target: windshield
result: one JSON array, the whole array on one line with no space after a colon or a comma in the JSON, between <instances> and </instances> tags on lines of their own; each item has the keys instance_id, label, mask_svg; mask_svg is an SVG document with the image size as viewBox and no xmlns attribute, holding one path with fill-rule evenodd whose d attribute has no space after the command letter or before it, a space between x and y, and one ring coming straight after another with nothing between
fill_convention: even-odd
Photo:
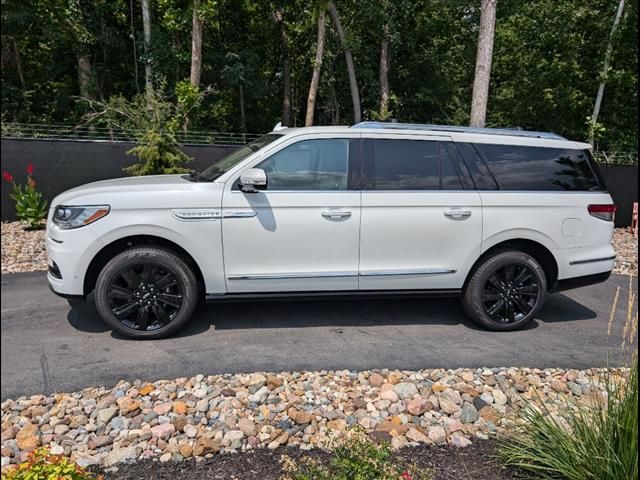
<instances>
[{"instance_id":1,"label":"windshield","mask_svg":"<svg viewBox=\"0 0 640 480\"><path fill-rule=\"evenodd\" d=\"M213 181L249 156L281 137L283 135L270 133L261 137L254 141L242 147L221 159L200 173L196 175L197 181Z\"/></svg>"}]
</instances>

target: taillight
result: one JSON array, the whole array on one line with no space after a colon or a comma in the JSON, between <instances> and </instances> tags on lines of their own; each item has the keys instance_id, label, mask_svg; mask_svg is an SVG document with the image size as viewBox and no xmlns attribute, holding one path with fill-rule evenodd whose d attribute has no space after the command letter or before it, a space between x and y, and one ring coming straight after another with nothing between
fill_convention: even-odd
<instances>
[{"instance_id":1,"label":"taillight","mask_svg":"<svg viewBox=\"0 0 640 480\"><path fill-rule=\"evenodd\" d=\"M614 221L616 211L618 206L611 204L597 204L595 205L589 205L588 210L590 215L599 219L607 221Z\"/></svg>"}]
</instances>

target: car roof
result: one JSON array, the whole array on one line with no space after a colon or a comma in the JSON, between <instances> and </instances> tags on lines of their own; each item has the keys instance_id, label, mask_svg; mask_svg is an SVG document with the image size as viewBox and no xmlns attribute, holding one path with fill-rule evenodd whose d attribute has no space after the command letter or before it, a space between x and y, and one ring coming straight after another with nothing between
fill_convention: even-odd
<instances>
[{"instance_id":1,"label":"car roof","mask_svg":"<svg viewBox=\"0 0 640 480\"><path fill-rule=\"evenodd\" d=\"M279 127L274 131L290 136L319 133L329 134L360 133L368 137L373 136L395 137L404 135L428 137L441 137L445 135L454 141L466 142L547 147L588 149L592 148L590 144L572 141L552 132L544 132L502 128L480 128L444 125L418 124L387 122L362 122L352 126L321 126L290 128Z\"/></svg>"}]
</instances>

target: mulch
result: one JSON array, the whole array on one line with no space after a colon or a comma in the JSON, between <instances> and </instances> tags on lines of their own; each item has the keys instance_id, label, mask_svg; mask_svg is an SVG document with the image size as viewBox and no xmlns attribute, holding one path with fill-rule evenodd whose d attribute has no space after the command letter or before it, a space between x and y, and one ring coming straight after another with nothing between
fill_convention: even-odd
<instances>
[{"instance_id":1,"label":"mulch","mask_svg":"<svg viewBox=\"0 0 640 480\"><path fill-rule=\"evenodd\" d=\"M285 454L297 461L303 457L309 456L324 462L330 460L330 453L319 449L304 451L294 447L273 449L259 449L233 454L218 455L200 462L190 459L179 462L171 462L161 463L156 459L141 460L131 463L117 465L117 472L114 468L92 467L91 471L97 474L103 474L105 480L185 480L189 479L216 480L276 480L282 475L280 457ZM402 465L433 469L434 474L433 480L499 480L516 478L515 471L504 467L496 456L496 442L476 440L472 445L464 448L427 446L407 447L393 453L396 460Z\"/></svg>"}]
</instances>

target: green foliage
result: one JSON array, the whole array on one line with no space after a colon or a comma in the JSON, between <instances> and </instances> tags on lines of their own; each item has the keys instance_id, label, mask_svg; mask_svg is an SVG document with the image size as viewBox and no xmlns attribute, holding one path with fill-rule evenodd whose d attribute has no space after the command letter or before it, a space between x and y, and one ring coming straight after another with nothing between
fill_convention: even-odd
<instances>
[{"instance_id":1,"label":"green foliage","mask_svg":"<svg viewBox=\"0 0 640 480\"><path fill-rule=\"evenodd\" d=\"M42 228L42 221L46 218L48 210L47 209L48 203L43 197L41 193L36 190L36 183L32 176L33 168L30 164L27 168L27 185L18 184L14 181L12 176L5 172L4 177L6 181L12 183L12 190L9 197L14 200L17 218L26 223L28 228L34 229L38 228Z\"/></svg>"},{"instance_id":2,"label":"green foliage","mask_svg":"<svg viewBox=\"0 0 640 480\"><path fill-rule=\"evenodd\" d=\"M87 102L90 111L84 115L85 124L105 127L128 129L139 133L136 146L126 152L139 158L140 162L124 169L130 175L146 175L187 173L191 171L183 165L191 160L180 148L176 133L188 123L190 114L199 104L204 96L196 88L181 82L177 87L178 103L172 103L163 92L167 84L160 81L158 87L145 94L136 95L131 102L120 96L112 97L107 103L82 99Z\"/></svg>"},{"instance_id":3,"label":"green foliage","mask_svg":"<svg viewBox=\"0 0 640 480\"><path fill-rule=\"evenodd\" d=\"M168 131L158 131L152 128L144 134L138 141L138 145L126 152L129 154L137 156L140 160L140 162L124 169L130 175L143 175L174 174L185 173L190 171L182 165L191 159L180 150L174 135Z\"/></svg>"},{"instance_id":4,"label":"green foliage","mask_svg":"<svg viewBox=\"0 0 640 480\"><path fill-rule=\"evenodd\" d=\"M291 124L303 125L315 50L317 13L323 2L298 0L270 2L251 0L199 0L199 14L204 23L201 88L189 85L193 0L159 0L151 3L152 31L150 52L144 52L140 4L123 0L87 0L82 2L62 0L2 0L2 121L77 125L87 112L96 113L88 103L73 100L80 92L77 63L81 54L91 59L90 100L99 104L136 103L144 87L144 62L149 60L157 76L166 79L164 86L155 85L173 106L172 131L207 130L266 132L281 118L285 52L291 71ZM468 124L479 18L479 0L340 0L337 5L353 56L365 120L394 118L400 121L459 124ZM554 131L576 140L588 140L593 126L584 121L592 112L609 35L618 2L614 0L539 0L500 0L498 8L487 124ZM637 42L638 2L628 2L615 37L596 139L597 150L637 152L638 111ZM330 18L315 117L317 124L350 123L353 118L344 55ZM379 73L380 44L386 27L389 33L391 58L389 80L392 101L388 112L380 112ZM281 11L288 40L283 43L280 25L274 21L274 11Z\"/></svg>"},{"instance_id":5,"label":"green foliage","mask_svg":"<svg viewBox=\"0 0 640 480\"><path fill-rule=\"evenodd\" d=\"M305 457L298 464L289 457L284 457L282 461L284 473L283 480L428 480L432 478L432 472L428 470L420 470L413 466L408 468L394 462L390 447L387 443L377 444L372 441L365 432L358 428L347 432L346 436L339 440L333 440L331 447L333 455L329 463L325 465L318 461Z\"/></svg>"},{"instance_id":6,"label":"green foliage","mask_svg":"<svg viewBox=\"0 0 640 480\"><path fill-rule=\"evenodd\" d=\"M521 413L526 422L515 436L503 439L501 453L507 464L520 468L538 478L555 478L569 480L617 480L638 478L638 365L635 361L626 381L610 373L603 374L604 394L590 405L566 405L566 413L553 415L547 410L539 410L531 405Z\"/></svg>"},{"instance_id":7,"label":"green foliage","mask_svg":"<svg viewBox=\"0 0 640 480\"><path fill-rule=\"evenodd\" d=\"M67 458L59 455L50 455L46 448L42 447L32 451L27 461L22 463L16 468L10 470L5 476L4 471L2 476L8 480L96 480L96 478Z\"/></svg>"}]
</instances>

